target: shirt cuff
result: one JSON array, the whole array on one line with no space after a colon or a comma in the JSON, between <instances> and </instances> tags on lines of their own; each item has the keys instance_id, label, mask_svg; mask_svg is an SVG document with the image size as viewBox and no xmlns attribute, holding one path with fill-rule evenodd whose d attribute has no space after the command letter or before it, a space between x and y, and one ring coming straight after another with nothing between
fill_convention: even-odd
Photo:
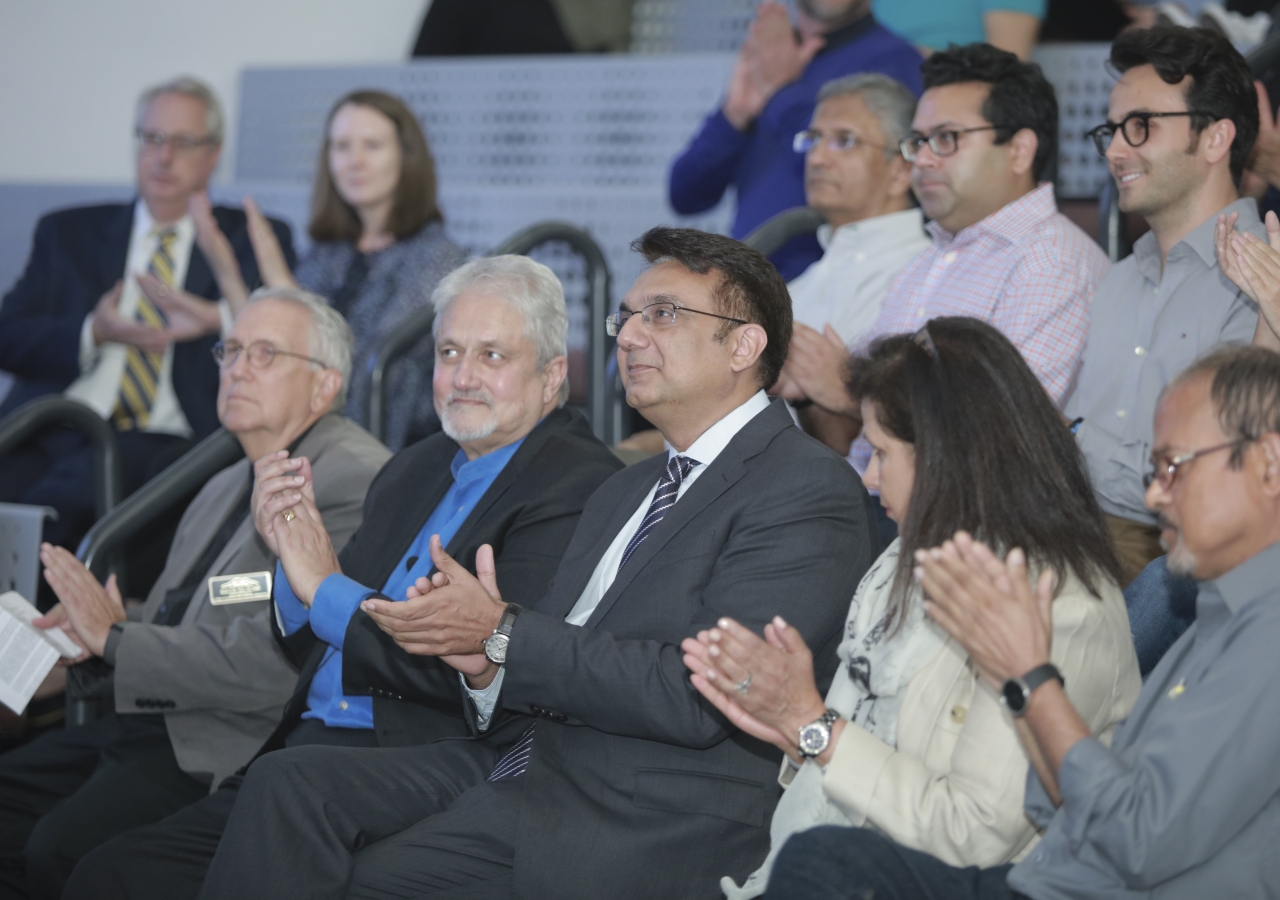
<instances>
[{"instance_id":1,"label":"shirt cuff","mask_svg":"<svg viewBox=\"0 0 1280 900\"><path fill-rule=\"evenodd\" d=\"M217 304L221 323L220 328L220 337L225 338L230 331L234 322L234 318L229 301L224 299L220 299Z\"/></svg>"},{"instance_id":2,"label":"shirt cuff","mask_svg":"<svg viewBox=\"0 0 1280 900\"><path fill-rule=\"evenodd\" d=\"M487 731L492 717L505 675L505 668L500 667L498 672L492 683L487 687L480 690L472 689L467 683L464 675L459 672L459 677L463 687L473 704L476 715L478 728L482 732Z\"/></svg>"},{"instance_id":3,"label":"shirt cuff","mask_svg":"<svg viewBox=\"0 0 1280 900\"><path fill-rule=\"evenodd\" d=\"M277 560L273 585L273 598L282 632L287 636L296 632L309 622L309 611L296 596L288 582L281 565Z\"/></svg>"},{"instance_id":4,"label":"shirt cuff","mask_svg":"<svg viewBox=\"0 0 1280 900\"><path fill-rule=\"evenodd\" d=\"M124 634L123 623L118 622L111 625L104 647L102 657L103 661L114 668L116 664L116 659L118 648Z\"/></svg>"},{"instance_id":5,"label":"shirt cuff","mask_svg":"<svg viewBox=\"0 0 1280 900\"><path fill-rule=\"evenodd\" d=\"M79 347L79 366L82 374L87 373L93 369L97 362L99 354L99 348L94 339L92 327L93 315L91 314L85 318L81 331Z\"/></svg>"},{"instance_id":6,"label":"shirt cuff","mask_svg":"<svg viewBox=\"0 0 1280 900\"><path fill-rule=\"evenodd\" d=\"M346 631L352 617L362 602L377 592L340 573L335 573L325 578L317 588L310 612L310 624L316 636L338 650L342 650Z\"/></svg>"}]
</instances>

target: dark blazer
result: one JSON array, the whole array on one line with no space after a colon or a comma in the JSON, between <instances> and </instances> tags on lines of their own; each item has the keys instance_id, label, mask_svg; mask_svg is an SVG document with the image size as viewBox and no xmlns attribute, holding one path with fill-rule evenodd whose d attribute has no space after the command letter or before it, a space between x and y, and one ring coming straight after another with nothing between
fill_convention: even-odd
<instances>
[{"instance_id":1,"label":"dark blazer","mask_svg":"<svg viewBox=\"0 0 1280 900\"><path fill-rule=\"evenodd\" d=\"M530 606L543 596L575 529L586 500L623 464L594 436L580 412L562 408L551 412L533 429L447 545L446 552L473 572L476 550L486 542L494 548L500 590L505 600ZM380 746L408 746L443 737L467 735L457 673L439 660L405 653L362 612L347 629L343 649L344 690L352 695L373 694L375 730ZM397 453L380 472L367 494L363 523L339 557L343 572L361 584L379 587L384 584L452 483L450 465L459 445L440 432ZM308 626L283 641L302 672L281 724L261 752L278 749L306 709L307 692L328 645L316 638Z\"/></svg>"},{"instance_id":2,"label":"dark blazer","mask_svg":"<svg viewBox=\"0 0 1280 900\"><path fill-rule=\"evenodd\" d=\"M134 203L74 208L46 214L38 223L31 253L23 275L0 303L0 368L18 377L0 409L0 418L37 396L64 391L79 375L80 336L84 320L114 283L124 277L135 207ZM197 440L219 428L216 410L218 370L209 353L218 337L213 335L175 345L172 374L176 396ZM215 206L213 215L235 251L246 285L254 287L261 282L242 211ZM184 285L186 291L212 300L220 295L210 267L197 245L193 247ZM271 223L291 268L296 262L289 228L274 219Z\"/></svg>"},{"instance_id":3,"label":"dark blazer","mask_svg":"<svg viewBox=\"0 0 1280 900\"><path fill-rule=\"evenodd\" d=\"M849 463L796 428L779 400L744 426L632 555L583 628L565 623L606 550L661 476L667 458L663 454L618 472L591 497L547 594L515 621L500 701L506 720L495 714L492 740L508 740L517 727L536 721L531 760L515 802L519 804L514 881L516 898L720 897L719 878L729 874L740 882L761 863L769 847L768 823L779 796L780 751L737 730L690 685L679 642L729 615L759 633L774 615L782 614L813 650L820 688L829 685L837 662L835 654L853 592L880 549L869 497ZM347 635L362 627L367 616L358 612Z\"/></svg>"}]
</instances>

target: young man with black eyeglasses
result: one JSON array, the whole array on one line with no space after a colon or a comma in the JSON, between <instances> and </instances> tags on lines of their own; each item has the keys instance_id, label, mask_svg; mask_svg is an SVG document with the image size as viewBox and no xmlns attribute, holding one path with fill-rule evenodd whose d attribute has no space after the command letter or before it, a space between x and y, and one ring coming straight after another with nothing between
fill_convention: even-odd
<instances>
[{"instance_id":1,"label":"young man with black eyeglasses","mask_svg":"<svg viewBox=\"0 0 1280 900\"><path fill-rule=\"evenodd\" d=\"M1108 120L1090 132L1117 182L1121 211L1141 215L1152 229L1135 244L1133 254L1112 267L1098 287L1091 310L1089 341L1079 379L1063 411L1070 420L1081 419L1075 430L1129 581L1162 552L1154 516L1145 506L1142 478L1152 449L1152 416L1159 396L1171 377L1218 344L1253 340L1258 308L1219 270L1214 241L1214 225L1220 213L1236 214L1238 227L1265 238L1254 200L1239 195L1239 181L1260 126L1256 94L1247 63L1225 38L1206 30L1168 26L1125 33L1112 44L1111 63L1122 75L1111 93Z\"/></svg>"}]
</instances>

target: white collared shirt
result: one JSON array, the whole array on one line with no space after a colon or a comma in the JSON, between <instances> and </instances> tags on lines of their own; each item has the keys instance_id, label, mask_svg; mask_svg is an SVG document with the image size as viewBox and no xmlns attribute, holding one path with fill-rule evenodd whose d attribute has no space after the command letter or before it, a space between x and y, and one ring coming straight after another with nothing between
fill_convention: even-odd
<instances>
[{"instance_id":1,"label":"white collared shirt","mask_svg":"<svg viewBox=\"0 0 1280 900\"><path fill-rule=\"evenodd\" d=\"M682 481L677 493L677 503L743 427L769 406L771 400L761 389L745 402L712 425L682 453L678 453L670 444L666 444L668 460L679 455L699 462ZM659 477L602 556L580 597L564 620L571 625L582 626L587 622L616 578L626 547L644 520L662 477ZM501 667L493 682L484 690L474 690L463 684L474 703L481 729L486 729L498 696L506 669Z\"/></svg>"},{"instance_id":2,"label":"white collared shirt","mask_svg":"<svg viewBox=\"0 0 1280 900\"><path fill-rule=\"evenodd\" d=\"M787 285L792 301L794 319L821 332L825 324L831 324L844 342L851 346L864 336L877 317L890 283L911 259L930 246L920 210L913 208L847 224L836 229L824 224L818 231L818 238L825 251L823 257Z\"/></svg>"},{"instance_id":3,"label":"white collared shirt","mask_svg":"<svg viewBox=\"0 0 1280 900\"><path fill-rule=\"evenodd\" d=\"M82 327L80 342L80 377L67 388L64 396L84 402L106 419L111 416L116 406L126 363L126 345L112 343L96 345L92 333L92 313ZM155 224L144 203L140 198L136 203L121 296L118 305L119 315L126 320L134 319L141 292L134 275L147 272L158 243L158 236L153 232ZM156 395L145 431L189 437L193 434L175 393L172 379L173 347L170 343L163 355ZM194 243L195 229L191 216L185 216L173 226L177 236L172 246L174 285L184 285Z\"/></svg>"}]
</instances>

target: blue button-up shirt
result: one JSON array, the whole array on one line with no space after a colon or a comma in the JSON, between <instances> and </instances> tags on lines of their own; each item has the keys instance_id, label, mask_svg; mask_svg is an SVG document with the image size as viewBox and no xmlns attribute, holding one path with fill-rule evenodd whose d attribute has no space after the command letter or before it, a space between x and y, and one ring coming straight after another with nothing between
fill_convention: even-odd
<instances>
[{"instance_id":1,"label":"blue button-up shirt","mask_svg":"<svg viewBox=\"0 0 1280 900\"><path fill-rule=\"evenodd\" d=\"M330 645L308 691L308 707L302 718L318 718L330 727L373 728L372 698L365 696L347 696L342 693L342 648L347 627L359 604L378 591L339 573L328 576L318 587L309 611L296 596L277 562L274 596L285 634L293 634L309 622L316 636ZM460 449L450 465L454 481L383 586L380 593L394 600L404 600L407 588L433 569L428 543L432 535L439 535L442 545L446 546L523 442L524 438L469 462Z\"/></svg>"}]
</instances>

